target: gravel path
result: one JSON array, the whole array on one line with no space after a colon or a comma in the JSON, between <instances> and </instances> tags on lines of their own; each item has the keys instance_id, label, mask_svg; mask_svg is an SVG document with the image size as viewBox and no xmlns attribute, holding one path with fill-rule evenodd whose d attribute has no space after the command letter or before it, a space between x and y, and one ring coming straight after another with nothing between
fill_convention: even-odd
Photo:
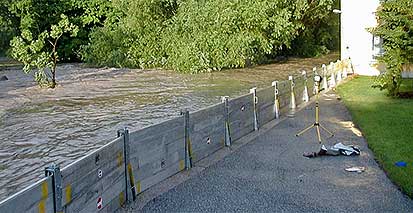
<instances>
[{"instance_id":1,"label":"gravel path","mask_svg":"<svg viewBox=\"0 0 413 213\"><path fill-rule=\"evenodd\" d=\"M332 145L338 142L357 145L361 148L362 152L361 156L327 156L309 159L302 156L304 151L318 151L319 145L316 141L315 129L299 137L295 137L296 132L313 122L313 103L296 113L294 117L289 117L268 131L260 133L258 137L216 163L205 169L195 176L150 201L139 211L148 212L233 212L237 211L250 212L413 212L413 201L401 193L391 182L377 164L364 139L352 124L350 115L344 106L334 94L329 93L322 96L320 104L321 108L321 123L334 132L335 136L325 141L326 145ZM366 171L362 173L350 173L343 169L353 166L366 166Z\"/></svg>"}]
</instances>

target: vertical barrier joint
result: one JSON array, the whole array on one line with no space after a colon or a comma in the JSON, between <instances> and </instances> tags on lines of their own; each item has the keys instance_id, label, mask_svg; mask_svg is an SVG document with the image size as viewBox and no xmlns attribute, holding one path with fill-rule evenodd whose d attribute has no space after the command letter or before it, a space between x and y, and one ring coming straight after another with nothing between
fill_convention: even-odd
<instances>
[{"instance_id":1,"label":"vertical barrier joint","mask_svg":"<svg viewBox=\"0 0 413 213\"><path fill-rule=\"evenodd\" d=\"M278 81L274 81L273 80L272 85L274 88L274 115L275 119L278 119L280 116L280 105L279 96Z\"/></svg>"},{"instance_id":2,"label":"vertical barrier joint","mask_svg":"<svg viewBox=\"0 0 413 213\"><path fill-rule=\"evenodd\" d=\"M223 104L224 102L224 109L225 127L225 146L230 147L232 140L231 142L230 126L229 121L230 123L229 116L229 106L228 101L229 97L228 96L224 96L220 98Z\"/></svg>"},{"instance_id":3,"label":"vertical barrier joint","mask_svg":"<svg viewBox=\"0 0 413 213\"><path fill-rule=\"evenodd\" d=\"M62 199L62 178L60 170L60 167L57 165L53 164L45 168L45 176L47 177L51 176L52 177L53 201L54 212L63 212Z\"/></svg>"},{"instance_id":4,"label":"vertical barrier joint","mask_svg":"<svg viewBox=\"0 0 413 213\"><path fill-rule=\"evenodd\" d=\"M309 100L309 98L307 85L308 78L307 80L307 75L306 71L302 71L303 78L304 80L304 84L303 95L302 99L304 102L308 102Z\"/></svg>"},{"instance_id":5,"label":"vertical barrier joint","mask_svg":"<svg viewBox=\"0 0 413 213\"><path fill-rule=\"evenodd\" d=\"M258 104L257 89L256 87L250 89L250 94L254 95L253 96L253 109L254 121L253 125L254 123L254 131L258 131L259 130L258 115L258 109L257 111Z\"/></svg>"},{"instance_id":6,"label":"vertical barrier joint","mask_svg":"<svg viewBox=\"0 0 413 213\"><path fill-rule=\"evenodd\" d=\"M185 155L185 170L189 170L192 166L192 149L190 140L189 125L189 110L185 109L186 110L181 111L181 115L185 116L184 117L184 129Z\"/></svg>"},{"instance_id":7,"label":"vertical barrier joint","mask_svg":"<svg viewBox=\"0 0 413 213\"><path fill-rule=\"evenodd\" d=\"M295 97L295 93L294 91L295 85L293 76L289 76L290 86L291 97L290 104L290 109L295 109L296 107Z\"/></svg>"},{"instance_id":8,"label":"vertical barrier joint","mask_svg":"<svg viewBox=\"0 0 413 213\"><path fill-rule=\"evenodd\" d=\"M130 196L131 194L133 200L137 199L136 198L136 193L135 186L133 178L133 174L132 167L130 163L130 145L129 134L129 130L126 126L124 129L121 129L117 131L118 138L119 137L123 137L123 148L124 164L125 184L125 202L128 203L130 202Z\"/></svg>"}]
</instances>

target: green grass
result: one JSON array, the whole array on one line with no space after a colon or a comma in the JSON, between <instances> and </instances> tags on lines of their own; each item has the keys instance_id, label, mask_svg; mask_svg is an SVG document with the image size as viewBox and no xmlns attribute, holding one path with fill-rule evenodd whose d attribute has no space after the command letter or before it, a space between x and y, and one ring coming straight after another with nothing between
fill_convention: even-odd
<instances>
[{"instance_id":1,"label":"green grass","mask_svg":"<svg viewBox=\"0 0 413 213\"><path fill-rule=\"evenodd\" d=\"M373 77L358 77L346 83L339 86L337 90L353 117L353 121L361 130L367 140L368 146L373 152L376 159L380 164L391 180L400 187L403 192L413 198L413 99L397 99L386 96L386 91L382 91L372 88ZM398 161L403 161L407 162L407 167L397 167L393 164Z\"/></svg>"}]
</instances>

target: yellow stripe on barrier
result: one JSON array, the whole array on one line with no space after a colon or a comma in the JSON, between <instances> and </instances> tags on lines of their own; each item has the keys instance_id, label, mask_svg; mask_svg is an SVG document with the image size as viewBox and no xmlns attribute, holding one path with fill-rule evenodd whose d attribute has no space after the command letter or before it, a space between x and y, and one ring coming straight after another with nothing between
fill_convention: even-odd
<instances>
[{"instance_id":1,"label":"yellow stripe on barrier","mask_svg":"<svg viewBox=\"0 0 413 213\"><path fill-rule=\"evenodd\" d=\"M142 182L138 181L136 183L136 190L137 194L141 192L141 183Z\"/></svg>"},{"instance_id":2,"label":"yellow stripe on barrier","mask_svg":"<svg viewBox=\"0 0 413 213\"><path fill-rule=\"evenodd\" d=\"M41 186L42 190L42 197L40 198L45 199L46 199L48 195L48 185L46 181L45 180L42 184L42 188Z\"/></svg>"},{"instance_id":3,"label":"yellow stripe on barrier","mask_svg":"<svg viewBox=\"0 0 413 213\"><path fill-rule=\"evenodd\" d=\"M45 200L41 200L38 205L38 212L41 213L45 213L46 212L45 209Z\"/></svg>"},{"instance_id":4,"label":"yellow stripe on barrier","mask_svg":"<svg viewBox=\"0 0 413 213\"><path fill-rule=\"evenodd\" d=\"M66 198L65 201L65 205L69 204L70 203L72 198L71 199L72 193L72 188L70 184L66 186L65 190L65 194Z\"/></svg>"},{"instance_id":5,"label":"yellow stripe on barrier","mask_svg":"<svg viewBox=\"0 0 413 213\"><path fill-rule=\"evenodd\" d=\"M136 182L134 181L134 177L132 169L132 166L130 162L127 167L128 169L129 176L131 183L132 183Z\"/></svg>"},{"instance_id":6,"label":"yellow stripe on barrier","mask_svg":"<svg viewBox=\"0 0 413 213\"><path fill-rule=\"evenodd\" d=\"M188 147L189 157L193 163L195 160L195 156L192 152L192 146L191 141L188 137Z\"/></svg>"},{"instance_id":7,"label":"yellow stripe on barrier","mask_svg":"<svg viewBox=\"0 0 413 213\"><path fill-rule=\"evenodd\" d=\"M124 194L123 190L121 193L120 191L119 198L119 202L120 206L123 206L125 202Z\"/></svg>"},{"instance_id":8,"label":"yellow stripe on barrier","mask_svg":"<svg viewBox=\"0 0 413 213\"><path fill-rule=\"evenodd\" d=\"M184 160L180 160L179 163L179 168L180 170L184 170L185 166L185 164Z\"/></svg>"},{"instance_id":9,"label":"yellow stripe on barrier","mask_svg":"<svg viewBox=\"0 0 413 213\"><path fill-rule=\"evenodd\" d=\"M135 183L132 167L131 163L128 163L127 167L129 176L129 179L132 191L133 197L134 201L135 199L135 195L137 194L136 190L137 191L134 184L135 184Z\"/></svg>"},{"instance_id":10,"label":"yellow stripe on barrier","mask_svg":"<svg viewBox=\"0 0 413 213\"><path fill-rule=\"evenodd\" d=\"M117 156L118 166L119 167L121 167L123 162L123 157L121 152L118 152Z\"/></svg>"},{"instance_id":11,"label":"yellow stripe on barrier","mask_svg":"<svg viewBox=\"0 0 413 213\"><path fill-rule=\"evenodd\" d=\"M39 213L45 213L46 211L46 203L45 203L48 196L48 185L46 181L45 180L42 184L41 189L41 200L38 205L38 209Z\"/></svg>"}]
</instances>

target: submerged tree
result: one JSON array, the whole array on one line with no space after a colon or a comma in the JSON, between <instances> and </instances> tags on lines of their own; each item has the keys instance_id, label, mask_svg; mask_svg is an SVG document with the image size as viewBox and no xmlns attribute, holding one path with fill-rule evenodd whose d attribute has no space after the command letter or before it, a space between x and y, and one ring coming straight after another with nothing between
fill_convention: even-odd
<instances>
[{"instance_id":1,"label":"submerged tree","mask_svg":"<svg viewBox=\"0 0 413 213\"><path fill-rule=\"evenodd\" d=\"M78 27L70 22L66 15L63 14L60 16L61 20L56 25L52 25L49 29L42 32L36 36L34 36L30 29L23 29L21 35L14 38L11 42L11 56L24 64L23 72L30 73L33 69L35 72L35 79L38 84L43 87L55 88L56 84L56 67L59 60L58 49L59 40L66 32L71 37L75 37L78 32Z\"/></svg>"}]
</instances>

